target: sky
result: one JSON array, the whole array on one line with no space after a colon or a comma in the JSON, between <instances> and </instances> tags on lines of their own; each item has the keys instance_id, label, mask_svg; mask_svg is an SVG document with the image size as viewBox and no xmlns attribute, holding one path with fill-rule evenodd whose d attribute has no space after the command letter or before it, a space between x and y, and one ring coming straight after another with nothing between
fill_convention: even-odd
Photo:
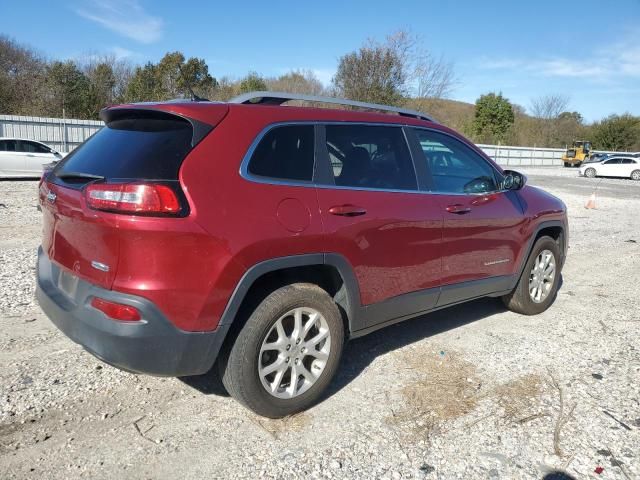
<instances>
[{"instance_id":1,"label":"sky","mask_svg":"<svg viewBox=\"0 0 640 480\"><path fill-rule=\"evenodd\" d=\"M580 112L589 122L611 114L628 112L640 116L640 0L441 1L421 0L382 1L332 0L313 2L283 0L234 2L185 0L181 2L160 0L0 0L0 32L35 49L50 59L77 59L92 54L112 54L135 63L156 62L167 52L178 50L186 55L205 59L213 76L243 77L250 70L266 76L275 76L294 69L312 70L323 83L329 85L341 56L358 48L369 38L380 40L398 29L408 29L419 38L421 47L454 63L457 81L449 98L473 103L483 92L500 92L511 101L529 109L534 98L549 94L559 94L569 97L569 110Z\"/></svg>"}]
</instances>

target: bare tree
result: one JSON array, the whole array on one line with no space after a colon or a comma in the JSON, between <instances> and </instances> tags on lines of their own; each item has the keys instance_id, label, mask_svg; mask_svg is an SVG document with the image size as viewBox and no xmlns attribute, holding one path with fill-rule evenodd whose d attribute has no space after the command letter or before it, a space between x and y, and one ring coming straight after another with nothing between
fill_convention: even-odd
<instances>
[{"instance_id":1,"label":"bare tree","mask_svg":"<svg viewBox=\"0 0 640 480\"><path fill-rule=\"evenodd\" d=\"M531 110L534 117L549 120L558 118L562 112L566 111L569 104L570 97L560 94L548 94L533 99L531 103Z\"/></svg>"},{"instance_id":2,"label":"bare tree","mask_svg":"<svg viewBox=\"0 0 640 480\"><path fill-rule=\"evenodd\" d=\"M311 70L295 70L275 78L267 78L266 82L268 89L275 91L281 91L291 93L301 93L315 95L321 95L324 91L324 86Z\"/></svg>"},{"instance_id":3,"label":"bare tree","mask_svg":"<svg viewBox=\"0 0 640 480\"><path fill-rule=\"evenodd\" d=\"M383 44L370 39L357 51L346 55L341 58L333 83L338 93L354 99L382 103L403 103L408 95L424 98L442 98L449 95L456 82L453 64L445 60L444 56L436 56L421 46L422 42L419 37L406 30L399 30L387 36Z\"/></svg>"}]
</instances>

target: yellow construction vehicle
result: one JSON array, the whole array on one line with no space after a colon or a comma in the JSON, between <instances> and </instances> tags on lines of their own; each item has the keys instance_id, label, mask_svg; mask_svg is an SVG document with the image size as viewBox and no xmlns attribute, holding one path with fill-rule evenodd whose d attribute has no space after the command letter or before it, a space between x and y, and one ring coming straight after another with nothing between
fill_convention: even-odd
<instances>
[{"instance_id":1,"label":"yellow construction vehicle","mask_svg":"<svg viewBox=\"0 0 640 480\"><path fill-rule=\"evenodd\" d=\"M591 151L591 142L587 141L574 141L572 147L567 149L565 153L562 157L564 167L569 167L574 166L579 167L585 160L589 158Z\"/></svg>"}]
</instances>

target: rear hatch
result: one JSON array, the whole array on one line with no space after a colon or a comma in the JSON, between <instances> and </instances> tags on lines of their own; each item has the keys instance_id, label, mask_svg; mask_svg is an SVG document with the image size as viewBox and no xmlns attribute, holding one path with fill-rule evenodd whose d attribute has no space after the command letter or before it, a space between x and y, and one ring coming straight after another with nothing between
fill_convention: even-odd
<instances>
[{"instance_id":1,"label":"rear hatch","mask_svg":"<svg viewBox=\"0 0 640 480\"><path fill-rule=\"evenodd\" d=\"M111 288L116 276L121 243L119 228L125 214L129 220L132 215L175 216L187 216L190 209L179 183L179 170L184 159L200 140L210 132L213 126L187 117L148 108L115 108L103 111L104 127L66 157L47 175L40 187L40 201L43 213L43 234L42 247L51 260L76 276L107 289ZM180 208L169 213L126 212L104 208L88 201L88 194L92 189L119 188L125 185L148 185L154 188L158 185L174 194ZM219 111L214 126L226 113L226 108ZM107 200L99 199L104 204L117 205L107 196ZM105 192L113 196L114 192Z\"/></svg>"}]
</instances>

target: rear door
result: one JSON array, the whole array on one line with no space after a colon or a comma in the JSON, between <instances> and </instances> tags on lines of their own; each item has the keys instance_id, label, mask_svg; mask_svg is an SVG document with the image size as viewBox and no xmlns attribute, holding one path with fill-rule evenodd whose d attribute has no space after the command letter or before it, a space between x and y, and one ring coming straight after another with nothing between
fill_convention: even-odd
<instances>
[{"instance_id":1,"label":"rear door","mask_svg":"<svg viewBox=\"0 0 640 480\"><path fill-rule=\"evenodd\" d=\"M626 177L630 177L633 171L637 170L639 167L638 163L639 163L636 159L626 158L622 161L621 175Z\"/></svg>"},{"instance_id":2,"label":"rear door","mask_svg":"<svg viewBox=\"0 0 640 480\"><path fill-rule=\"evenodd\" d=\"M478 292L477 285L466 283L484 279L512 275L516 268L515 261L519 256L523 243L519 231L525 222L522 208L514 191L500 191L499 182L501 175L493 166L470 147L451 135L433 130L417 128L414 131L423 153L422 161L426 162L432 183L431 190L444 217L442 255L442 285L459 285L457 289L443 289L439 303L443 305L474 296Z\"/></svg>"},{"instance_id":3,"label":"rear door","mask_svg":"<svg viewBox=\"0 0 640 480\"><path fill-rule=\"evenodd\" d=\"M435 306L439 291L441 260L442 213L437 203L430 196L420 192L411 156L402 127L359 124L327 124L321 138L320 159L326 174L318 189L318 199L326 236L326 252L335 252L344 255L353 268L359 284L362 305L378 304L409 293L427 290L420 297L420 306L404 304L390 315L399 316ZM414 311L402 312L402 306L407 306ZM366 317L365 322L375 323L376 319Z\"/></svg>"},{"instance_id":4,"label":"rear door","mask_svg":"<svg viewBox=\"0 0 640 480\"><path fill-rule=\"evenodd\" d=\"M38 176L42 174L44 165L45 165L53 161L55 157L49 148L37 142L24 140L20 140L20 149L24 154L24 169L26 174Z\"/></svg>"}]
</instances>

